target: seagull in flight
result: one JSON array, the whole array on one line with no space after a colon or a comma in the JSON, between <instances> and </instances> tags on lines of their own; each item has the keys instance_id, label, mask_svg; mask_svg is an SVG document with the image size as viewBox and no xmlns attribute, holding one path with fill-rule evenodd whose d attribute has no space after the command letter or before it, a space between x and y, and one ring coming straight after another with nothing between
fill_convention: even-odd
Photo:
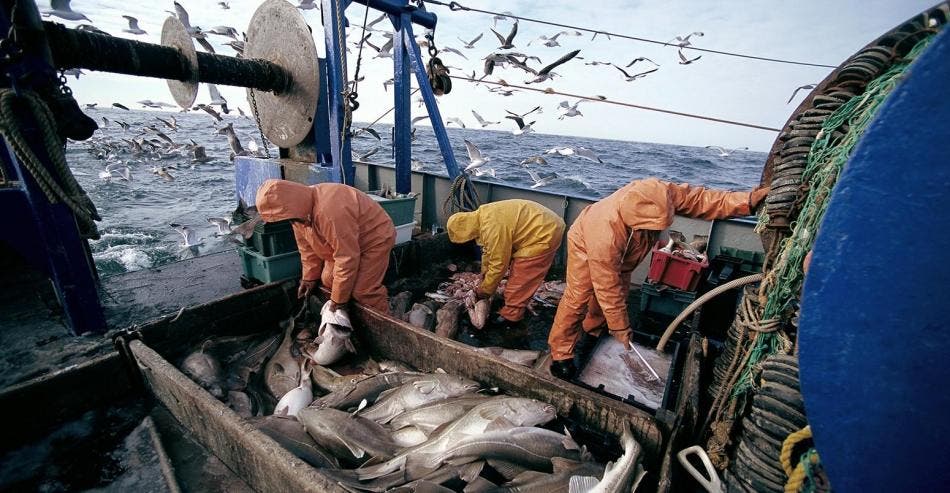
<instances>
[{"instance_id":1,"label":"seagull in flight","mask_svg":"<svg viewBox=\"0 0 950 493\"><path fill-rule=\"evenodd\" d=\"M229 10L230 8L230 6L228 2L221 1L217 4L224 10Z\"/></svg>"},{"instance_id":2,"label":"seagull in flight","mask_svg":"<svg viewBox=\"0 0 950 493\"><path fill-rule=\"evenodd\" d=\"M215 234L215 236L227 236L232 234L232 231L230 225L232 221L231 218L225 217L208 217L207 219L208 223L216 226L218 230Z\"/></svg>"},{"instance_id":3,"label":"seagull in flight","mask_svg":"<svg viewBox=\"0 0 950 493\"><path fill-rule=\"evenodd\" d=\"M193 156L192 163L206 163L214 159L207 155L206 150L204 146L195 146L193 150Z\"/></svg>"},{"instance_id":4,"label":"seagull in flight","mask_svg":"<svg viewBox=\"0 0 950 493\"><path fill-rule=\"evenodd\" d=\"M800 86L794 90L792 94L788 100L786 104L789 104L796 96L799 91L804 90L811 90L818 86L816 85L818 84L809 84L801 86Z\"/></svg>"},{"instance_id":5,"label":"seagull in flight","mask_svg":"<svg viewBox=\"0 0 950 493\"><path fill-rule=\"evenodd\" d=\"M446 123L447 125L453 123L464 129L466 126L463 121L459 118L455 117L450 117L446 119Z\"/></svg>"},{"instance_id":6,"label":"seagull in flight","mask_svg":"<svg viewBox=\"0 0 950 493\"><path fill-rule=\"evenodd\" d=\"M512 12L506 11L500 14L496 15L493 16L493 27L497 27L497 22L499 21L503 21L509 19L508 15L509 16L513 16L514 14Z\"/></svg>"},{"instance_id":7,"label":"seagull in flight","mask_svg":"<svg viewBox=\"0 0 950 493\"><path fill-rule=\"evenodd\" d=\"M199 238L189 227L175 223L171 223L170 226L178 232L182 237L183 242L178 245L184 249L194 247L203 244L203 238Z\"/></svg>"},{"instance_id":8,"label":"seagull in flight","mask_svg":"<svg viewBox=\"0 0 950 493\"><path fill-rule=\"evenodd\" d=\"M692 63L698 60L703 56L701 55L691 59L687 59L683 53L681 47L678 52L678 54L680 59L679 63L682 65L687 65Z\"/></svg>"},{"instance_id":9,"label":"seagull in flight","mask_svg":"<svg viewBox=\"0 0 950 493\"><path fill-rule=\"evenodd\" d=\"M470 161L469 165L463 170L467 172L472 171L482 166L492 159L482 155L478 147L468 140L466 138L464 141Z\"/></svg>"},{"instance_id":10,"label":"seagull in flight","mask_svg":"<svg viewBox=\"0 0 950 493\"><path fill-rule=\"evenodd\" d=\"M492 28L491 30L496 36L501 44L497 49L511 49L515 47L513 44L513 40L517 34L518 30L518 23L519 22L515 21L510 32L506 38Z\"/></svg>"},{"instance_id":11,"label":"seagull in flight","mask_svg":"<svg viewBox=\"0 0 950 493\"><path fill-rule=\"evenodd\" d=\"M309 10L316 9L315 0L300 0L299 4L295 7L301 10Z\"/></svg>"},{"instance_id":12,"label":"seagull in flight","mask_svg":"<svg viewBox=\"0 0 950 493\"><path fill-rule=\"evenodd\" d=\"M576 149L571 147L556 147L545 151L545 154L557 154L563 156L575 156L599 163L603 163L603 161L591 150L584 147L577 147Z\"/></svg>"},{"instance_id":13,"label":"seagull in flight","mask_svg":"<svg viewBox=\"0 0 950 493\"><path fill-rule=\"evenodd\" d=\"M496 170L493 168L476 168L472 170L476 177L484 176L486 175L495 178L496 176Z\"/></svg>"},{"instance_id":14,"label":"seagull in flight","mask_svg":"<svg viewBox=\"0 0 950 493\"><path fill-rule=\"evenodd\" d=\"M571 60L579 54L580 50L575 50L566 54L554 62L546 66L537 72L537 77L530 81L526 81L525 84L538 83L550 79L555 75L552 71L555 68Z\"/></svg>"},{"instance_id":15,"label":"seagull in flight","mask_svg":"<svg viewBox=\"0 0 950 493\"><path fill-rule=\"evenodd\" d=\"M506 116L506 118L511 119L515 121L519 128L516 130L512 131L512 135L518 136L530 133L534 131L532 127L535 121L525 124L523 118L516 116Z\"/></svg>"},{"instance_id":16,"label":"seagull in flight","mask_svg":"<svg viewBox=\"0 0 950 493\"><path fill-rule=\"evenodd\" d=\"M91 22L91 20L83 14L79 12L73 11L70 5L70 0L53 0L50 2L52 9L42 11L43 16L52 16L61 18L61 19L73 21L86 20Z\"/></svg>"},{"instance_id":17,"label":"seagull in flight","mask_svg":"<svg viewBox=\"0 0 950 493\"><path fill-rule=\"evenodd\" d=\"M460 38L457 38L464 44L464 48L469 49L474 49L474 45L481 39L484 33L480 33L480 34L470 41L466 41Z\"/></svg>"},{"instance_id":18,"label":"seagull in flight","mask_svg":"<svg viewBox=\"0 0 950 493\"><path fill-rule=\"evenodd\" d=\"M561 31L551 36L541 35L536 40L529 41L528 46L535 41L543 41L543 45L547 47L556 47L561 46L556 39L560 36L581 36L581 33L577 31L570 32L568 31Z\"/></svg>"},{"instance_id":19,"label":"seagull in flight","mask_svg":"<svg viewBox=\"0 0 950 493\"><path fill-rule=\"evenodd\" d=\"M554 173L549 173L542 176L538 174L538 173L531 169L524 170L528 173L534 183L529 187L533 189L541 187L549 184L559 177Z\"/></svg>"},{"instance_id":20,"label":"seagull in flight","mask_svg":"<svg viewBox=\"0 0 950 493\"><path fill-rule=\"evenodd\" d=\"M519 163L521 166L526 167L530 164L546 165L549 163L541 156L532 156L523 160Z\"/></svg>"},{"instance_id":21,"label":"seagull in flight","mask_svg":"<svg viewBox=\"0 0 950 493\"><path fill-rule=\"evenodd\" d=\"M728 157L737 151L744 151L748 150L748 147L739 148L739 149L728 150L722 147L718 146L706 146L705 148L713 150L719 152L718 157Z\"/></svg>"},{"instance_id":22,"label":"seagull in flight","mask_svg":"<svg viewBox=\"0 0 950 493\"><path fill-rule=\"evenodd\" d=\"M226 114L231 113L227 106L227 100L223 98L215 84L207 84L207 85L211 101L208 106L220 106L223 112Z\"/></svg>"},{"instance_id":23,"label":"seagull in flight","mask_svg":"<svg viewBox=\"0 0 950 493\"><path fill-rule=\"evenodd\" d=\"M693 36L701 37L704 36L704 32L693 32L684 36L677 36L664 44L667 45L674 45L680 48L686 47L691 45L690 38ZM674 40L677 43L673 43Z\"/></svg>"},{"instance_id":24,"label":"seagull in flight","mask_svg":"<svg viewBox=\"0 0 950 493\"><path fill-rule=\"evenodd\" d=\"M562 121L565 117L584 116L577 108L579 104L586 100L580 99L572 105L566 100L561 102L559 105L559 115L558 119Z\"/></svg>"},{"instance_id":25,"label":"seagull in flight","mask_svg":"<svg viewBox=\"0 0 950 493\"><path fill-rule=\"evenodd\" d=\"M644 77L649 74L657 71L659 68L654 68L649 70L631 75L622 68L616 65L613 66L618 70L624 75L626 82L631 82Z\"/></svg>"},{"instance_id":26,"label":"seagull in flight","mask_svg":"<svg viewBox=\"0 0 950 493\"><path fill-rule=\"evenodd\" d=\"M498 124L502 122L496 121L487 121L483 119L483 117L474 110L471 111L476 120L478 121L482 128L495 124Z\"/></svg>"},{"instance_id":27,"label":"seagull in flight","mask_svg":"<svg viewBox=\"0 0 950 493\"><path fill-rule=\"evenodd\" d=\"M467 60L468 60L467 56L458 50L450 47L444 47L440 50L443 52L456 54Z\"/></svg>"},{"instance_id":28,"label":"seagull in flight","mask_svg":"<svg viewBox=\"0 0 950 493\"><path fill-rule=\"evenodd\" d=\"M632 67L635 63L646 61L652 64L657 67L661 66L652 60L646 57L637 57L630 62L624 67L628 68Z\"/></svg>"},{"instance_id":29,"label":"seagull in flight","mask_svg":"<svg viewBox=\"0 0 950 493\"><path fill-rule=\"evenodd\" d=\"M129 33L135 35L142 35L147 33L139 27L137 18L126 15L121 16L128 21L129 27L128 29L123 29L123 32Z\"/></svg>"}]
</instances>

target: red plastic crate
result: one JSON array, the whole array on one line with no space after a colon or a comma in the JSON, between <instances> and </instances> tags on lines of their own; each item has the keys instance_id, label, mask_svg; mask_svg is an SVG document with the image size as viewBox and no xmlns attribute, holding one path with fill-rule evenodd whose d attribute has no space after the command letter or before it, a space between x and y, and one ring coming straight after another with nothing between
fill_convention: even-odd
<instances>
[{"instance_id":1,"label":"red plastic crate","mask_svg":"<svg viewBox=\"0 0 950 493\"><path fill-rule=\"evenodd\" d=\"M656 283L667 285L676 289L686 291L694 291L701 277L702 271L708 267L708 261L698 262L660 251L661 246L658 242L653 248L650 267L647 278Z\"/></svg>"}]
</instances>

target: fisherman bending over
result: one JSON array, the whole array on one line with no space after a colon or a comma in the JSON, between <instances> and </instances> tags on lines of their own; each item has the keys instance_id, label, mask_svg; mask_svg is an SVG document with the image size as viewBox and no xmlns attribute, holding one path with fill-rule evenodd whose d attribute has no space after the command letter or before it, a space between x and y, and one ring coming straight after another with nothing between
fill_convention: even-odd
<instances>
[{"instance_id":1,"label":"fisherman bending over","mask_svg":"<svg viewBox=\"0 0 950 493\"><path fill-rule=\"evenodd\" d=\"M604 199L585 208L569 230L567 237L567 285L559 304L549 337L552 359L551 374L564 379L574 378L577 370L573 362L574 348L583 331L595 337L601 335L605 325L610 334L629 348L631 332L626 303L631 273L656 243L659 233L672 225L674 214L709 220L750 214L768 193L767 187L748 192L729 192L710 190L685 184L674 184L651 178L632 182Z\"/></svg>"},{"instance_id":2,"label":"fisherman bending over","mask_svg":"<svg viewBox=\"0 0 950 493\"><path fill-rule=\"evenodd\" d=\"M463 212L452 215L447 222L447 231L451 242L462 243L473 240L482 248L481 271L484 279L476 294L477 299L486 299L494 294L506 271L510 271L504 293L505 305L499 312L499 316L493 323L497 325L509 326L522 320L528 303L544 279L560 246L565 228L565 223L556 213L537 203L527 200L504 200L483 205L473 212Z\"/></svg>"},{"instance_id":3,"label":"fisherman bending over","mask_svg":"<svg viewBox=\"0 0 950 493\"><path fill-rule=\"evenodd\" d=\"M256 205L262 219L267 222L291 220L302 263L302 275L297 296L305 299L320 281L331 290L330 300L332 311L353 299L382 313L389 313L388 297L383 281L389 262L389 254L395 243L395 229L392 221L381 206L361 191L346 185L328 183L309 186L282 180L267 180L258 191Z\"/></svg>"}]
</instances>

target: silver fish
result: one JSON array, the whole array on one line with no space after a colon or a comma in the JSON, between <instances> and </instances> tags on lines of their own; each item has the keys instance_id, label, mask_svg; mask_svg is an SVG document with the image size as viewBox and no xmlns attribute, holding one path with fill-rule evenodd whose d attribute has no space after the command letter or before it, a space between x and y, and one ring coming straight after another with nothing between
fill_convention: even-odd
<instances>
[{"instance_id":1,"label":"silver fish","mask_svg":"<svg viewBox=\"0 0 950 493\"><path fill-rule=\"evenodd\" d=\"M291 390L299 385L300 379L300 367L291 352L293 341L292 333L294 328L294 322L292 318L281 322L284 332L282 342L275 353L267 363L265 369L265 382L269 391L278 399Z\"/></svg>"},{"instance_id":2,"label":"silver fish","mask_svg":"<svg viewBox=\"0 0 950 493\"><path fill-rule=\"evenodd\" d=\"M382 392L394 388L427 376L421 373L383 373L363 379L352 379L347 383L343 383L342 387L314 401L309 407L320 408L348 409L356 406L362 401L374 402ZM325 380L321 380L316 383L322 387ZM321 372L321 376L326 375L325 371ZM342 383L338 381L334 383Z\"/></svg>"},{"instance_id":3,"label":"silver fish","mask_svg":"<svg viewBox=\"0 0 950 493\"><path fill-rule=\"evenodd\" d=\"M407 477L413 480L421 478L423 474L439 467L441 462L431 465L427 462L423 462L416 468L413 464L430 456L437 456L463 439L490 431L522 426L533 426L549 422L556 417L555 408L549 404L531 399L514 397L498 396L487 400L473 408L464 415L435 433L424 443L401 452L390 460L382 463L364 466L358 469L360 480L374 479L405 467Z\"/></svg>"},{"instance_id":4,"label":"silver fish","mask_svg":"<svg viewBox=\"0 0 950 493\"><path fill-rule=\"evenodd\" d=\"M340 466L336 458L327 451L320 447L306 431L303 425L293 417L271 416L253 417L248 420L252 425L276 441L289 451L312 466L320 468L329 468L338 469Z\"/></svg>"},{"instance_id":5,"label":"silver fish","mask_svg":"<svg viewBox=\"0 0 950 493\"><path fill-rule=\"evenodd\" d=\"M430 470L450 461L454 464L460 464L468 460L477 460L498 459L516 463L534 470L553 471L552 458L561 457L576 461L589 459L588 454L569 436L541 428L533 427L517 427L475 435L456 442L449 447L436 454L420 454L414 457L412 462L407 464L407 474L411 467Z\"/></svg>"},{"instance_id":6,"label":"silver fish","mask_svg":"<svg viewBox=\"0 0 950 493\"><path fill-rule=\"evenodd\" d=\"M391 434L394 442L401 447L406 448L412 447L420 444L424 442L428 439L428 434L427 434L415 426L409 426L398 429Z\"/></svg>"},{"instance_id":7,"label":"silver fish","mask_svg":"<svg viewBox=\"0 0 950 493\"><path fill-rule=\"evenodd\" d=\"M317 409L309 407L298 412L297 419L305 426L307 431L316 442L339 458L352 462L369 457L377 457L384 460L393 456L399 448L393 441L389 432L375 421L334 409Z\"/></svg>"},{"instance_id":8,"label":"silver fish","mask_svg":"<svg viewBox=\"0 0 950 493\"><path fill-rule=\"evenodd\" d=\"M363 374L351 375L341 375L330 369L319 365L311 365L311 379L313 383L323 390L330 392L335 392L349 388L362 380L369 378L371 377Z\"/></svg>"},{"instance_id":9,"label":"silver fish","mask_svg":"<svg viewBox=\"0 0 950 493\"><path fill-rule=\"evenodd\" d=\"M399 414L422 406L428 403L474 391L480 386L474 381L452 375L442 374L430 374L379 395L378 399L373 406L361 412L362 416L380 423L387 423Z\"/></svg>"},{"instance_id":10,"label":"silver fish","mask_svg":"<svg viewBox=\"0 0 950 493\"><path fill-rule=\"evenodd\" d=\"M303 364L300 372L302 372L299 385L285 394L279 401L274 410L274 415L296 416L299 411L309 405L313 400L313 393L309 370L303 370Z\"/></svg>"},{"instance_id":11,"label":"silver fish","mask_svg":"<svg viewBox=\"0 0 950 493\"><path fill-rule=\"evenodd\" d=\"M462 396L438 401L398 415L390 423L390 427L396 431L404 427L415 427L427 435L443 424L457 419L476 406L484 402L488 397L481 394L467 394Z\"/></svg>"},{"instance_id":12,"label":"silver fish","mask_svg":"<svg viewBox=\"0 0 950 493\"><path fill-rule=\"evenodd\" d=\"M221 366L216 358L205 352L203 348L188 355L182 363L181 368L183 372L215 397L219 399L224 399L225 395L223 387L223 374Z\"/></svg>"},{"instance_id":13,"label":"silver fish","mask_svg":"<svg viewBox=\"0 0 950 493\"><path fill-rule=\"evenodd\" d=\"M637 485L645 473L639 463L641 447L634 437L629 422L624 421L621 442L624 448L624 455L615 463L608 463L602 478L598 483L597 477L577 475L570 478L569 493L615 493L635 491Z\"/></svg>"},{"instance_id":14,"label":"silver fish","mask_svg":"<svg viewBox=\"0 0 950 493\"><path fill-rule=\"evenodd\" d=\"M308 358L318 365L327 366L335 363L348 351L355 354L356 350L351 340L352 331L336 324L327 324L320 327L318 334L313 343L317 344L316 348L307 354Z\"/></svg>"},{"instance_id":15,"label":"silver fish","mask_svg":"<svg viewBox=\"0 0 950 493\"><path fill-rule=\"evenodd\" d=\"M570 478L575 475L587 475L599 477L603 474L603 465L593 462L575 462L560 458L552 458L552 463L554 472L550 474L536 471L525 471L500 487L491 491L498 493L568 493Z\"/></svg>"}]
</instances>

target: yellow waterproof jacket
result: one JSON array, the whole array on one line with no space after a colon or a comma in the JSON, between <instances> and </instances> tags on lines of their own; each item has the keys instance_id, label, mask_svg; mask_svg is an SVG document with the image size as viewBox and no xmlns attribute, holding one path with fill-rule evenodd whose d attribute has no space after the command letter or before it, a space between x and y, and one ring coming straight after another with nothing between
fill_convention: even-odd
<instances>
[{"instance_id":1,"label":"yellow waterproof jacket","mask_svg":"<svg viewBox=\"0 0 950 493\"><path fill-rule=\"evenodd\" d=\"M480 289L487 294L493 294L508 268L512 258L530 257L540 255L558 246L563 238L565 223L556 213L538 203L528 200L515 199L489 203L481 206L475 212L457 213L451 216L446 224L450 240L457 243L462 243L473 240L482 248L482 259L481 270L484 278Z\"/></svg>"}]
</instances>

